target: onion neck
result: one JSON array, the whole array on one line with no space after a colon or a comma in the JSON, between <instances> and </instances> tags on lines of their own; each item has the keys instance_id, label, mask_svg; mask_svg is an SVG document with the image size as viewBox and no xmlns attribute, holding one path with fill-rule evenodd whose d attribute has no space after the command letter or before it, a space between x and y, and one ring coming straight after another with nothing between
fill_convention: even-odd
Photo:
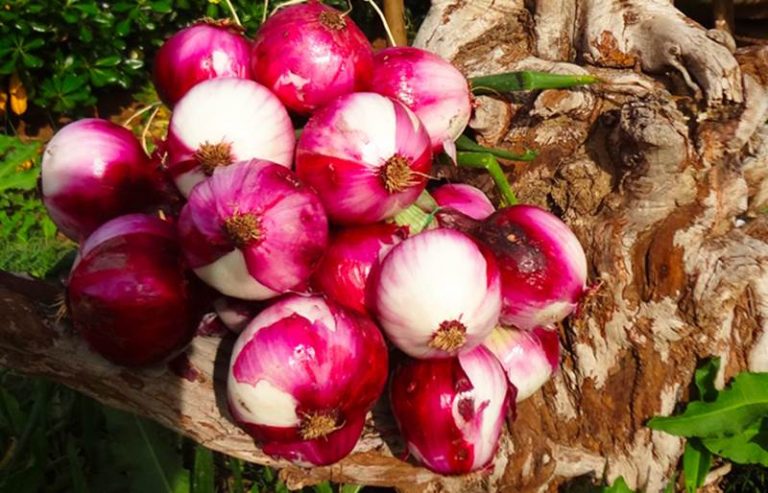
<instances>
[{"instance_id":1,"label":"onion neck","mask_svg":"<svg viewBox=\"0 0 768 493\"><path fill-rule=\"evenodd\" d=\"M216 168L229 165L235 161L231 151L231 143L222 141L216 144L212 144L206 141L196 151L194 157L199 163L204 173L208 176L212 176Z\"/></svg>"},{"instance_id":2,"label":"onion neck","mask_svg":"<svg viewBox=\"0 0 768 493\"><path fill-rule=\"evenodd\" d=\"M397 154L387 160L380 168L379 175L382 181L384 187L388 193L397 193L401 192L413 184L413 173L411 169L411 163L409 159Z\"/></svg>"},{"instance_id":3,"label":"onion neck","mask_svg":"<svg viewBox=\"0 0 768 493\"><path fill-rule=\"evenodd\" d=\"M338 417L336 412L324 412L311 412L303 415L300 425L299 434L303 440L311 440L324 437L342 427L337 424Z\"/></svg>"},{"instance_id":4,"label":"onion neck","mask_svg":"<svg viewBox=\"0 0 768 493\"><path fill-rule=\"evenodd\" d=\"M455 352L466 344L466 326L458 320L442 321L439 327L433 334L428 346L450 353Z\"/></svg>"},{"instance_id":5,"label":"onion neck","mask_svg":"<svg viewBox=\"0 0 768 493\"><path fill-rule=\"evenodd\" d=\"M260 218L256 214L250 213L238 213L228 218L224 221L223 228L225 234L239 249L262 240L263 234Z\"/></svg>"}]
</instances>

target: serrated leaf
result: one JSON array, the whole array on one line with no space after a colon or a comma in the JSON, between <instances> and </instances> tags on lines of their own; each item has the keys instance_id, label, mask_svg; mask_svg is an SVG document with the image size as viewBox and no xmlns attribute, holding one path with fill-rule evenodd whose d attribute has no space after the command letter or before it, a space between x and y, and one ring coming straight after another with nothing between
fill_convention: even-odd
<instances>
[{"instance_id":1,"label":"serrated leaf","mask_svg":"<svg viewBox=\"0 0 768 493\"><path fill-rule=\"evenodd\" d=\"M715 387L715 380L719 371L721 361L719 357L711 358L696 370L694 378L698 393L698 399L709 402L713 401L717 398L718 391Z\"/></svg>"},{"instance_id":2,"label":"serrated leaf","mask_svg":"<svg viewBox=\"0 0 768 493\"><path fill-rule=\"evenodd\" d=\"M677 416L652 418L647 424L650 428L679 436L692 437L720 437L740 433L758 419L768 414L768 373L755 373L743 372L735 377L731 386L718 393L717 398L711 402L696 401L689 403L684 412Z\"/></svg>"},{"instance_id":3,"label":"serrated leaf","mask_svg":"<svg viewBox=\"0 0 768 493\"><path fill-rule=\"evenodd\" d=\"M36 181L40 171L39 166L34 165L39 156L40 143L35 141L25 143L14 137L0 134L0 192L9 189L32 190L36 185Z\"/></svg>"},{"instance_id":4,"label":"serrated leaf","mask_svg":"<svg viewBox=\"0 0 768 493\"><path fill-rule=\"evenodd\" d=\"M711 466L712 460L712 454L707 448L703 446L700 440L696 438L691 438L687 441L683 457L683 470L686 493L695 493L700 486L702 485Z\"/></svg>"},{"instance_id":5,"label":"serrated leaf","mask_svg":"<svg viewBox=\"0 0 768 493\"><path fill-rule=\"evenodd\" d=\"M612 485L604 487L603 486L602 493L634 493L632 489L631 490L624 480L623 476L619 476Z\"/></svg>"},{"instance_id":6,"label":"serrated leaf","mask_svg":"<svg viewBox=\"0 0 768 493\"><path fill-rule=\"evenodd\" d=\"M711 452L738 464L758 464L768 467L768 417L756 422L741 433L730 437L720 438L708 438L702 440L703 445Z\"/></svg>"}]
</instances>

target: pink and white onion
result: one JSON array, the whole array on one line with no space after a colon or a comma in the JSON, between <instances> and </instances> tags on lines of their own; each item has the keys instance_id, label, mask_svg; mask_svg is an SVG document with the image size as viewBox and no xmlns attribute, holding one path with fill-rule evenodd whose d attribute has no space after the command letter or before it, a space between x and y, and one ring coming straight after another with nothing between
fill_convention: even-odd
<instances>
[{"instance_id":1,"label":"pink and white onion","mask_svg":"<svg viewBox=\"0 0 768 493\"><path fill-rule=\"evenodd\" d=\"M467 80L460 71L447 61L435 54L415 47L392 47L379 51L374 57L374 67L370 90L377 93L399 100L415 112L426 128L435 153L443 151L445 144L454 142L464 131L469 121L472 109L470 88Z\"/></svg>"},{"instance_id":2,"label":"pink and white onion","mask_svg":"<svg viewBox=\"0 0 768 493\"><path fill-rule=\"evenodd\" d=\"M283 8L268 19L257 32L253 43L251 68L254 79L272 90L287 108L301 114L308 114L338 97L350 93L364 90L368 85L371 75L373 54L371 45L365 36L348 16L315 0Z\"/></svg>"},{"instance_id":3,"label":"pink and white onion","mask_svg":"<svg viewBox=\"0 0 768 493\"><path fill-rule=\"evenodd\" d=\"M43 154L41 176L43 201L52 220L65 235L76 241L82 241L101 225L111 219L128 213L148 212L162 200L162 176L159 170L159 164L151 161L131 131L106 120L87 118L70 123L57 132L47 145Z\"/></svg>"},{"instance_id":4,"label":"pink and white onion","mask_svg":"<svg viewBox=\"0 0 768 493\"><path fill-rule=\"evenodd\" d=\"M331 220L340 223L371 223L390 218L414 202L425 187L431 167L432 156L428 135L418 118L401 103L374 93L355 93L340 98L314 113L304 128L297 146L296 159L296 173L302 180L315 188L320 196Z\"/></svg>"},{"instance_id":5,"label":"pink and white onion","mask_svg":"<svg viewBox=\"0 0 768 493\"><path fill-rule=\"evenodd\" d=\"M156 54L153 69L153 81L160 99L171 108L196 84L205 80L222 77L250 78L250 44L234 27L210 22L201 22L183 29L167 39Z\"/></svg>"},{"instance_id":6,"label":"pink and white onion","mask_svg":"<svg viewBox=\"0 0 768 493\"><path fill-rule=\"evenodd\" d=\"M405 240L394 247L381 263L380 271L376 274L373 304L377 318L389 339L404 352L416 358L437 358L453 356L460 352L466 352L481 344L497 323L501 306L500 279L495 260L489 251L482 249L467 235L451 229L437 229L426 231Z\"/></svg>"},{"instance_id":7,"label":"pink and white onion","mask_svg":"<svg viewBox=\"0 0 768 493\"><path fill-rule=\"evenodd\" d=\"M230 411L237 422L262 445L265 453L290 460L301 465L326 465L340 460L352 450L361 433L366 414L381 394L387 377L388 357L385 343L375 324L368 318L349 311L319 296L307 297L292 295L282 299L260 313L239 336L234 346L228 375L227 392Z\"/></svg>"},{"instance_id":8,"label":"pink and white onion","mask_svg":"<svg viewBox=\"0 0 768 493\"><path fill-rule=\"evenodd\" d=\"M560 348L558 334L555 330L539 327L529 331L510 328L496 327L492 333L482 344L495 355L506 373L508 381L516 390L516 402L520 402L529 397L545 384L557 369L559 365Z\"/></svg>"},{"instance_id":9,"label":"pink and white onion","mask_svg":"<svg viewBox=\"0 0 768 493\"><path fill-rule=\"evenodd\" d=\"M174 226L153 216L141 214L131 214L112 219L99 228L84 242L73 266L67 285L67 304L74 327L95 351L115 363L128 366L144 366L159 362L172 356L184 347L194 336L202 311L198 293L183 261Z\"/></svg>"},{"instance_id":10,"label":"pink and white onion","mask_svg":"<svg viewBox=\"0 0 768 493\"><path fill-rule=\"evenodd\" d=\"M216 168L251 159L267 160L289 168L292 164L295 142L295 134L289 115L278 99L265 87L253 81L234 78L217 78L198 83L176 104L170 121L166 145L168 169L181 193L187 197L195 185L210 176Z\"/></svg>"},{"instance_id":11,"label":"pink and white onion","mask_svg":"<svg viewBox=\"0 0 768 493\"><path fill-rule=\"evenodd\" d=\"M312 277L312 285L331 299L345 307L360 313L367 314L368 280L372 269L376 268L392 247L407 237L407 228L399 227L393 224L378 223L376 224L346 228L332 234L329 246L319 266Z\"/></svg>"},{"instance_id":12,"label":"pink and white onion","mask_svg":"<svg viewBox=\"0 0 768 493\"><path fill-rule=\"evenodd\" d=\"M284 167L267 161L253 160L217 169L212 177L195 187L181 213L178 226L185 256L197 275L209 285L226 295L244 299L267 299L292 290L301 290L318 264L327 246L328 228L326 216L316 194L298 181L291 171Z\"/></svg>"},{"instance_id":13,"label":"pink and white onion","mask_svg":"<svg viewBox=\"0 0 768 493\"><path fill-rule=\"evenodd\" d=\"M390 398L393 414L411 454L429 469L441 474L463 474L483 468L489 465L497 449L504 421L511 404L505 375L495 358L485 347L480 346L455 358L420 360L408 358L396 366L391 379Z\"/></svg>"},{"instance_id":14,"label":"pink and white onion","mask_svg":"<svg viewBox=\"0 0 768 493\"><path fill-rule=\"evenodd\" d=\"M446 184L433 189L430 194L439 207L450 207L474 219L479 220L485 219L495 211L494 206L484 193L479 189L470 185L464 184Z\"/></svg>"}]
</instances>

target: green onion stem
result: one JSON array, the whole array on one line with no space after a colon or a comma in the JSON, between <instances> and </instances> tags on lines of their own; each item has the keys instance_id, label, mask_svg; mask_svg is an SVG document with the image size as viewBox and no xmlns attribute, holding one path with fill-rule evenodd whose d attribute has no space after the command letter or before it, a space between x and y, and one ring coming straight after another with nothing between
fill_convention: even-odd
<instances>
[{"instance_id":1,"label":"green onion stem","mask_svg":"<svg viewBox=\"0 0 768 493\"><path fill-rule=\"evenodd\" d=\"M501 194L503 205L514 205L518 203L517 199L511 188L504 172L495 157L491 154L487 152L458 152L457 159L459 166L484 169L490 174Z\"/></svg>"},{"instance_id":2,"label":"green onion stem","mask_svg":"<svg viewBox=\"0 0 768 493\"><path fill-rule=\"evenodd\" d=\"M510 72L470 78L469 80L474 94L492 94L531 90L566 88L595 83L601 81L597 76L590 74L577 75L567 74L556 74L544 72L523 71L519 72Z\"/></svg>"},{"instance_id":3,"label":"green onion stem","mask_svg":"<svg viewBox=\"0 0 768 493\"><path fill-rule=\"evenodd\" d=\"M484 152L488 153L500 158L505 159L519 161L531 161L538 155L537 151L531 149L527 149L521 154L508 151L503 149L495 148L489 148L481 145L475 142L470 138L465 135L461 135L455 142L458 151Z\"/></svg>"}]
</instances>

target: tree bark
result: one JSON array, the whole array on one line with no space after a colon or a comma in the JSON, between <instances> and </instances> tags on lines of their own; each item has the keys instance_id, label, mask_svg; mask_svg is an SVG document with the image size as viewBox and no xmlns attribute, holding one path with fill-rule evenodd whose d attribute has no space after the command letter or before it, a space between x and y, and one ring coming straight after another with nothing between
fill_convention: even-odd
<instances>
[{"instance_id":1,"label":"tree bark","mask_svg":"<svg viewBox=\"0 0 768 493\"><path fill-rule=\"evenodd\" d=\"M723 359L719 385L741 370L768 371L768 124L768 48L733 51L727 35L712 34L681 16L667 1L558 0L524 4L523 0L436 0L415 42L448 58L469 75L521 69L598 73L602 84L571 90L549 90L500 98L480 97L472 124L480 141L513 149L536 148L540 156L530 164L506 163L515 190L522 202L542 205L564 218L579 237L588 255L591 280L601 285L578 312L559 327L563 352L562 368L543 390L519 405L516 421L510 423L491 469L461 477L441 477L401 459L403 450L384 401L377 406L354 453L336 465L304 470L267 457L230 421L222 396L231 338L197 337L188 351L187 368L120 369L92 354L64 324L56 322L50 307L59 288L6 275L0 278L0 365L54 379L108 404L142 414L183 433L209 447L256 463L277 465L290 486L296 487L324 480L394 486L406 491L555 491L560 484L581 476L610 481L622 475L631 487L650 492L661 491L672 476L685 444L681 439L646 428L650 416L672 413L686 399L695 366L701 359L719 354ZM494 194L490 180L469 170L443 168L440 176L473 183Z\"/></svg>"}]
</instances>

